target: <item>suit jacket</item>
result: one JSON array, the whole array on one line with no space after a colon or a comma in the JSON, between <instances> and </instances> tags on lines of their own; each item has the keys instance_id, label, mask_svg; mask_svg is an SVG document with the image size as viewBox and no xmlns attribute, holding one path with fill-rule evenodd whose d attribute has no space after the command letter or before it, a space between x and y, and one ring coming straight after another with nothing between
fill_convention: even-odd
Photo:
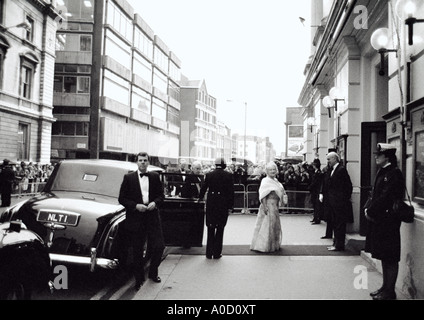
<instances>
[{"instance_id":1,"label":"suit jacket","mask_svg":"<svg viewBox=\"0 0 424 320\"><path fill-rule=\"evenodd\" d=\"M142 223L152 221L156 221L160 219L159 214L159 209L164 200L164 190L158 173L154 172L148 172L147 176L149 180L149 203L155 202L157 207L153 212L143 213L136 210L136 205L144 203L143 202L142 194L138 174L138 170L125 175L122 181L118 202L126 208L126 227L131 231L137 231Z\"/></svg>"},{"instance_id":2,"label":"suit jacket","mask_svg":"<svg viewBox=\"0 0 424 320\"><path fill-rule=\"evenodd\" d=\"M311 181L308 188L311 194L315 196L318 196L321 190L322 185L324 177L323 172L322 174L321 170L317 170L317 171L313 173Z\"/></svg>"},{"instance_id":3,"label":"suit jacket","mask_svg":"<svg viewBox=\"0 0 424 320\"><path fill-rule=\"evenodd\" d=\"M206 203L206 225L225 226L228 219L228 210L233 209L234 203L234 183L233 174L218 168L213 171L206 174L204 183L200 191L199 199L203 199L207 190L208 192Z\"/></svg>"},{"instance_id":4,"label":"suit jacket","mask_svg":"<svg viewBox=\"0 0 424 320\"><path fill-rule=\"evenodd\" d=\"M350 177L346 169L343 165L339 164L331 176L331 170L329 170L326 182L325 181L324 205L327 205L333 208L336 213L341 215L347 222L353 222L353 213L351 199L353 188Z\"/></svg>"}]
</instances>

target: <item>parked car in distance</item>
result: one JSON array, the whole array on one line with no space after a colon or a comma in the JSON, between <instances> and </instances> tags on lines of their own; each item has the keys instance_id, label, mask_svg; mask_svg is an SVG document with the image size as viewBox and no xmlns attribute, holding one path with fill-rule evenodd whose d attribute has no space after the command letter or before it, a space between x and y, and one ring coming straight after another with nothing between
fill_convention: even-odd
<instances>
[{"instance_id":1,"label":"parked car in distance","mask_svg":"<svg viewBox=\"0 0 424 320\"><path fill-rule=\"evenodd\" d=\"M123 238L122 223L125 219L125 209L118 201L119 191L124 175L138 169L136 163L112 160L65 160L57 164L41 194L19 203L5 211L0 217L0 223L17 220L21 220L25 227L34 232L45 241L53 264L65 265L70 264L85 265L93 272L96 268L113 269L118 269L122 251L126 249L123 245ZM186 199L167 195L160 209L165 240L165 244L169 246L183 245L187 240L187 235L191 233L190 246L201 246L203 233L203 209L204 203L200 203L193 199ZM159 173L164 184L166 179L164 170L158 167L150 166L147 171L155 171Z\"/></svg>"}]
</instances>

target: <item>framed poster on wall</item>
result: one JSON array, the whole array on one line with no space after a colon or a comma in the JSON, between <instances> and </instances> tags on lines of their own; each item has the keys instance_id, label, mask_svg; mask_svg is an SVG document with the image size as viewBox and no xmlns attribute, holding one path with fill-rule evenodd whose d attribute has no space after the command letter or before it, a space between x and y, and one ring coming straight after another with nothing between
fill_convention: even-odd
<instances>
[{"instance_id":1,"label":"framed poster on wall","mask_svg":"<svg viewBox=\"0 0 424 320\"><path fill-rule=\"evenodd\" d=\"M415 156L414 171L415 175L414 184L414 194L413 196L414 200L421 204L424 204L424 131L420 131L415 133Z\"/></svg>"}]
</instances>

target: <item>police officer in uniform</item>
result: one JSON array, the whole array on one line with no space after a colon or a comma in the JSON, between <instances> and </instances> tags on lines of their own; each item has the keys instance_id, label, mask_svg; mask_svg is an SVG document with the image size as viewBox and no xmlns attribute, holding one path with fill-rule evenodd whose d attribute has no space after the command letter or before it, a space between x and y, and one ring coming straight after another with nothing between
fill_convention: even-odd
<instances>
[{"instance_id":1,"label":"police officer in uniform","mask_svg":"<svg viewBox=\"0 0 424 320\"><path fill-rule=\"evenodd\" d=\"M216 169L206 174L205 180L199 194L199 200L203 199L207 190L206 211L206 224L208 231L207 236L206 257L209 259L219 259L222 255L224 229L227 222L229 213L231 213L234 205L234 182L232 174L224 170L226 167L226 161L222 158L217 158L215 161L215 165Z\"/></svg>"},{"instance_id":2,"label":"police officer in uniform","mask_svg":"<svg viewBox=\"0 0 424 320\"><path fill-rule=\"evenodd\" d=\"M383 278L383 283L381 288L370 294L374 300L387 300L396 299L395 286L399 269L398 264L400 260L400 229L401 221L394 216L392 211L394 199L404 199L405 182L401 171L397 166L396 147L390 144L379 143L375 154L376 162L379 168L372 191L372 197L365 206L364 210L368 223L365 251L371 253L373 258L381 260L382 264Z\"/></svg>"}]
</instances>

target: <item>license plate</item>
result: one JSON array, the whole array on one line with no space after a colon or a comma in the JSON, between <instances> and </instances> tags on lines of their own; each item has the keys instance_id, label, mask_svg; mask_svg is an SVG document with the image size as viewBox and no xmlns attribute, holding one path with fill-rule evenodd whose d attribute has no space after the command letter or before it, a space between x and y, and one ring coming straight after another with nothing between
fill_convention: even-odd
<instances>
[{"instance_id":1,"label":"license plate","mask_svg":"<svg viewBox=\"0 0 424 320\"><path fill-rule=\"evenodd\" d=\"M77 226L77 225L79 221L80 214L73 213L69 212L60 211L48 210L40 210L37 217L37 221L41 222L50 223L55 223L68 226Z\"/></svg>"}]
</instances>

